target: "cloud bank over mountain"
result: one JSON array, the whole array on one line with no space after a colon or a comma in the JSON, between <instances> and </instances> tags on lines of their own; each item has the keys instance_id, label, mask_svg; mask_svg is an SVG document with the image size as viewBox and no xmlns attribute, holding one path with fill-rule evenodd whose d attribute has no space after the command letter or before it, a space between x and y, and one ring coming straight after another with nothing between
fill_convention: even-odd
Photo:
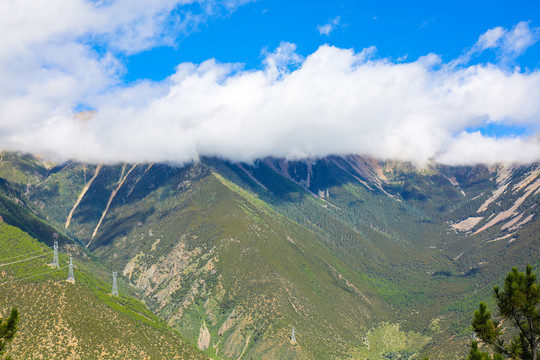
<instances>
[{"instance_id":1,"label":"cloud bank over mountain","mask_svg":"<svg viewBox=\"0 0 540 360\"><path fill-rule=\"evenodd\" d=\"M80 0L71 2L67 8L59 1L42 9L34 7L40 2L25 0L0 6L0 17L15 19L0 26L0 32L11 35L0 40L0 148L37 153L56 159L74 159L97 163L164 161L183 163L205 156L217 156L235 161L249 161L268 156L298 158L350 153L411 161L421 165L434 161L452 164L507 162L530 162L540 160L540 71L513 67L512 61L538 40L538 31L525 22L517 24L513 29L494 28L481 35L478 41L458 59L445 63L434 53L409 62L399 62L377 57L373 47L358 52L326 45L306 57L299 56L293 44L285 43L266 55L260 70L243 69L242 64L221 64L212 59L200 64L180 63L173 74L161 82L143 81L133 84L122 84L123 56L162 44L174 43L174 39L213 17L232 11L246 1L203 2L198 13L180 11L192 2L138 0L140 7L124 1L92 2ZM490 125L526 129L522 134L498 137L484 135L478 130ZM500 62L469 65L469 60L483 51L496 51ZM77 115L82 108L96 110L91 116ZM116 17L116 8L126 8L124 16Z\"/></svg>"}]
</instances>

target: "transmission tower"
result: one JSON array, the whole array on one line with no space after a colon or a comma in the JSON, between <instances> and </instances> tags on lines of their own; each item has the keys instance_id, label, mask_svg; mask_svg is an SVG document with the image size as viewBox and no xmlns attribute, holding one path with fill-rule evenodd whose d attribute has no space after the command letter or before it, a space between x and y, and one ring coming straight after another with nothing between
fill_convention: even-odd
<instances>
[{"instance_id":1,"label":"transmission tower","mask_svg":"<svg viewBox=\"0 0 540 360\"><path fill-rule=\"evenodd\" d=\"M296 344L295 334L295 330L293 326L292 331L291 338L290 340L292 344Z\"/></svg>"},{"instance_id":2,"label":"transmission tower","mask_svg":"<svg viewBox=\"0 0 540 360\"><path fill-rule=\"evenodd\" d=\"M54 248L53 246L54 251L52 267L55 268L59 268L58 250L58 243L55 239L54 244Z\"/></svg>"},{"instance_id":3,"label":"transmission tower","mask_svg":"<svg viewBox=\"0 0 540 360\"><path fill-rule=\"evenodd\" d=\"M119 296L118 292L117 281L116 276L117 278L117 272L115 271L114 270L112 274L113 276L112 293L113 296Z\"/></svg>"},{"instance_id":4,"label":"transmission tower","mask_svg":"<svg viewBox=\"0 0 540 360\"><path fill-rule=\"evenodd\" d=\"M68 278L67 280L74 283L75 281L73 269L73 265L72 258L70 255L69 271L68 274Z\"/></svg>"}]
</instances>

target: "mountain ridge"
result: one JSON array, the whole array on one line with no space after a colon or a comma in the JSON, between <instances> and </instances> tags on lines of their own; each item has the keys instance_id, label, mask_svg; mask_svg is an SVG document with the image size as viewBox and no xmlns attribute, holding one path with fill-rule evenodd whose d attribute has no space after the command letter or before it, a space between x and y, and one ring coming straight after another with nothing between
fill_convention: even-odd
<instances>
[{"instance_id":1,"label":"mountain ridge","mask_svg":"<svg viewBox=\"0 0 540 360\"><path fill-rule=\"evenodd\" d=\"M19 179L42 179L21 184L31 208L59 228L70 222L65 234L79 240L108 266L121 265L123 275L159 315L212 356L269 358L294 354L297 358L326 357L330 351L342 359L361 350L364 337L385 321L401 321L403 331L417 330L434 339L454 338L448 358L464 352L460 346L468 342L467 324L475 299L483 300L488 288L517 260L538 263L538 199L539 165L450 167L439 165L420 170L408 163L386 162L350 155L300 161L266 158L250 164L228 162L212 157L181 167L159 164L103 165L98 172L95 165L73 163L25 174ZM319 344L302 337L306 315L318 318L313 329L322 338L336 337L347 341ZM447 345L436 339L423 348L406 350L413 353L441 354ZM453 324L434 337L431 323L442 316ZM288 347L292 325L299 331L300 346ZM347 309L348 319L342 318L326 302ZM511 216L490 225L501 212Z\"/></svg>"}]
</instances>

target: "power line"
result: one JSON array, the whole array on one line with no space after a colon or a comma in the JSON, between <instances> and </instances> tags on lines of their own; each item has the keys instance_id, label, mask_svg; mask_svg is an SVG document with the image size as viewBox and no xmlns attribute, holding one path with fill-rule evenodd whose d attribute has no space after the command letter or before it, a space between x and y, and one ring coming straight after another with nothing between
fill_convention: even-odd
<instances>
[{"instance_id":1,"label":"power line","mask_svg":"<svg viewBox=\"0 0 540 360\"><path fill-rule=\"evenodd\" d=\"M52 254L54 252L50 252L48 253L47 253L32 257L25 259L24 259L9 263L0 264L0 267L5 266L6 266L22 262L38 258L48 255Z\"/></svg>"},{"instance_id":2,"label":"power line","mask_svg":"<svg viewBox=\"0 0 540 360\"><path fill-rule=\"evenodd\" d=\"M43 251L43 249L39 249L41 250L38 250L28 253L7 258L1 259L0 258L0 262L9 260L25 256L33 254L39 252Z\"/></svg>"},{"instance_id":3,"label":"power line","mask_svg":"<svg viewBox=\"0 0 540 360\"><path fill-rule=\"evenodd\" d=\"M74 267L72 257L70 257L71 266L69 265L62 267L58 265L55 269L48 271L35 274L19 278L14 276L10 279L16 281L23 280L39 276L48 274L58 270L63 269L69 268L68 275L68 281L75 282L74 271ZM58 252L51 251L46 253L24 259L2 264L0 264L0 267L7 266L31 260L43 257L54 253L52 266L54 267L56 259ZM5 258L3 259L4 261L17 258L23 256L30 255L40 251L45 250L43 249L11 257ZM98 268L87 269L93 273L103 276L107 273ZM113 287L114 295L116 294L118 287L116 277L113 281ZM0 286L9 283L10 281L0 282Z\"/></svg>"},{"instance_id":4,"label":"power line","mask_svg":"<svg viewBox=\"0 0 540 360\"><path fill-rule=\"evenodd\" d=\"M63 269L67 268L67 266L63 266L65 267L54 268L56 269L51 270L41 273L33 275L32 275L26 277L16 279L18 280L23 280L34 277L47 274Z\"/></svg>"},{"instance_id":5,"label":"power line","mask_svg":"<svg viewBox=\"0 0 540 360\"><path fill-rule=\"evenodd\" d=\"M52 265L53 269L48 271L43 271L26 276L20 277L12 276L9 281L1 282L0 285L5 285L14 280L19 281L28 279L49 274L59 270L69 268L67 280L74 283L75 281L73 260L71 255L69 265L62 267L59 264L59 259L58 242L54 240L54 246L53 250L36 256L33 256L23 259L6 263L0 264L0 267L12 265L43 257L48 255L53 254L53 258ZM35 251L5 258L0 261L5 261L22 257L34 254L38 252L45 251L45 249L41 249ZM118 296L118 286L116 277L117 273L114 271L113 278L113 284L112 295ZM105 271L101 271L97 268L91 270L91 272L105 275Z\"/></svg>"},{"instance_id":6,"label":"power line","mask_svg":"<svg viewBox=\"0 0 540 360\"><path fill-rule=\"evenodd\" d=\"M19 278L15 277L14 277L9 280L13 280L20 281L35 277L48 274L59 270L67 268L67 266L65 266L61 268L55 268L55 269L43 272L41 272L31 275ZM0 286L8 283L10 282L2 282L1 284L0 282Z\"/></svg>"}]
</instances>

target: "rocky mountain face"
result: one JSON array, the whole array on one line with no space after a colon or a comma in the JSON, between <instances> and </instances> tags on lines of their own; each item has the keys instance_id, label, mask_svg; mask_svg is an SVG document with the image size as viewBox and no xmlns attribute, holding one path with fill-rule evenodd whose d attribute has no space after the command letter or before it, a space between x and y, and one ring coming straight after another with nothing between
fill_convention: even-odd
<instances>
[{"instance_id":1,"label":"rocky mountain face","mask_svg":"<svg viewBox=\"0 0 540 360\"><path fill-rule=\"evenodd\" d=\"M452 167L435 165L419 170L411 164L379 161L354 155L297 161L268 158L250 164L232 163L212 158L184 166L145 164L91 165L72 162L59 165L41 162L38 158L4 153L0 165L2 199L16 203L43 221L42 228L27 225L24 230L39 238L56 231L67 239L74 239L107 268L118 270L123 280L155 313L208 355L223 359L238 358L344 358L390 356L406 358L422 353L438 358L453 358L466 350L470 337L469 321L477 302L489 299L491 289L513 265L540 264L538 206L540 191L540 165ZM17 227L17 218L8 207L0 207L0 216ZM294 327L296 343L289 341Z\"/></svg>"}]
</instances>

